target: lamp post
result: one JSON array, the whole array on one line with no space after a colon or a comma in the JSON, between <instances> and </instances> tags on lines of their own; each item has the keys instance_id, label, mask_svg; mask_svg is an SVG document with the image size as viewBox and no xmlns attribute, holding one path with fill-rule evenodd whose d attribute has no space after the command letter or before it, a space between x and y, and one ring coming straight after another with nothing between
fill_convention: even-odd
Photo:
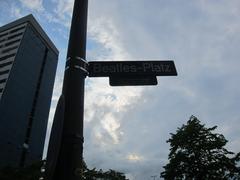
<instances>
[{"instance_id":1,"label":"lamp post","mask_svg":"<svg viewBox=\"0 0 240 180\"><path fill-rule=\"evenodd\" d=\"M86 50L87 19L88 5L88 0L75 0L74 5L71 26L65 70L62 94L59 100L58 106L55 113L53 128L51 134L47 159L47 163L46 167L48 179L53 180L65 179L72 180L81 180L80 176L83 168L83 129L84 107L84 89L85 79L88 73L87 71Z\"/></svg>"},{"instance_id":2,"label":"lamp post","mask_svg":"<svg viewBox=\"0 0 240 180\"><path fill-rule=\"evenodd\" d=\"M158 177L155 175L150 177L154 179L152 180L154 180Z\"/></svg>"}]
</instances>

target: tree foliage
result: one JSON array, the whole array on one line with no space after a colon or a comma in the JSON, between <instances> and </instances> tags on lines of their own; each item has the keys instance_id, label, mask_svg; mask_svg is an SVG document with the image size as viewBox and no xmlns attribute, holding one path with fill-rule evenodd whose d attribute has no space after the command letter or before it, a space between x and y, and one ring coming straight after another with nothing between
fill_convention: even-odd
<instances>
[{"instance_id":1,"label":"tree foliage","mask_svg":"<svg viewBox=\"0 0 240 180\"><path fill-rule=\"evenodd\" d=\"M38 180L39 178L44 176L43 172L41 172L41 168L42 170L44 169L45 161L41 161L33 164L29 166L21 168L7 167L4 168L0 170L0 180ZM107 171L100 170L96 170L96 168L90 169L87 166L85 162L84 163L84 167L83 174L81 178L83 180L127 180L124 174L111 169Z\"/></svg>"},{"instance_id":2,"label":"tree foliage","mask_svg":"<svg viewBox=\"0 0 240 180\"><path fill-rule=\"evenodd\" d=\"M171 138L166 142L170 143L169 163L164 167L165 171L161 173L161 177L171 180L186 179L207 180L236 179L240 179L240 167L238 167L240 159L240 153L235 155L234 153L229 151L224 147L228 142L222 134L214 133L213 132L217 127L206 128L204 124L203 126L198 119L193 115L187 123L177 130L176 134L171 134Z\"/></svg>"},{"instance_id":3,"label":"tree foliage","mask_svg":"<svg viewBox=\"0 0 240 180\"><path fill-rule=\"evenodd\" d=\"M105 172L100 169L101 170L96 170L95 168L93 169L89 169L83 173L83 178L81 179L88 180L101 180L99 179L106 180L126 180L126 178L124 174L123 173L112 170L111 169Z\"/></svg>"},{"instance_id":4,"label":"tree foliage","mask_svg":"<svg viewBox=\"0 0 240 180\"><path fill-rule=\"evenodd\" d=\"M102 169L98 170L96 168L90 169L89 169L84 161L83 160L84 168L83 174L81 178L81 179L86 180L127 180L125 175L123 173L110 169L109 170L104 172Z\"/></svg>"}]
</instances>

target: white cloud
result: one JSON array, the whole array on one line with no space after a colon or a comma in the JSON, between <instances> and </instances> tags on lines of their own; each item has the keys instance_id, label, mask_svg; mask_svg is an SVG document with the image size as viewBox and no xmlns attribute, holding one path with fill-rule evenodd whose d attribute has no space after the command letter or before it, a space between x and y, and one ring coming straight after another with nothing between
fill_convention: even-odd
<instances>
[{"instance_id":1,"label":"white cloud","mask_svg":"<svg viewBox=\"0 0 240 180\"><path fill-rule=\"evenodd\" d=\"M52 101L56 101L54 102L58 101L59 98L61 94L62 90L63 81L63 77L60 76L60 74L58 74L55 79L54 88L53 94Z\"/></svg>"},{"instance_id":2,"label":"white cloud","mask_svg":"<svg viewBox=\"0 0 240 180\"><path fill-rule=\"evenodd\" d=\"M29 8L30 10L37 11L39 12L44 10L43 4L43 0L19 0L22 4L23 6Z\"/></svg>"},{"instance_id":3,"label":"white cloud","mask_svg":"<svg viewBox=\"0 0 240 180\"><path fill-rule=\"evenodd\" d=\"M90 121L96 122L95 126L98 127L93 129L95 136L98 140L101 139L101 141L96 141L92 139L95 143L99 143L104 148L111 148L111 144L119 144L124 133L122 132L121 125L122 118L118 114L123 114L128 111L128 108L138 101L141 96L142 88L140 87L127 87L115 88L109 87L108 80L107 78L100 78L98 79L89 79L87 84L86 93L86 110L85 112L86 126L88 126L88 123L94 123ZM107 17L95 19L90 16L90 20L88 31L88 35L90 39L91 39L100 45L100 50L97 55L89 51L88 57L92 60L124 60L130 57L123 45L119 36L119 32L111 18L107 18ZM108 134L111 138L109 139L107 138Z\"/></svg>"},{"instance_id":4,"label":"white cloud","mask_svg":"<svg viewBox=\"0 0 240 180\"><path fill-rule=\"evenodd\" d=\"M114 23L112 19L107 17L101 18L102 17L90 20L88 31L88 36L94 41L101 44L107 51L107 57L94 57L98 59L103 58L113 61L116 60L124 60L131 57L130 56L129 54L128 54L121 41L120 35L117 28Z\"/></svg>"},{"instance_id":5,"label":"white cloud","mask_svg":"<svg viewBox=\"0 0 240 180\"><path fill-rule=\"evenodd\" d=\"M137 103L141 95L141 88L128 87L122 88L115 88L109 87L107 80L101 79L88 80L88 84L86 88L85 111L85 117L86 127L87 131L92 127L92 133L96 135L92 136L97 138L99 140L93 139L91 140L105 148L107 146L111 148L111 144L116 144L120 143L122 138L123 134L121 126L121 114L126 113L131 106L135 103ZM91 125L94 124L95 128Z\"/></svg>"},{"instance_id":6,"label":"white cloud","mask_svg":"<svg viewBox=\"0 0 240 180\"><path fill-rule=\"evenodd\" d=\"M132 162L137 162L143 160L143 157L140 156L134 153L133 154L129 154L127 157L128 160Z\"/></svg>"},{"instance_id":7,"label":"white cloud","mask_svg":"<svg viewBox=\"0 0 240 180\"><path fill-rule=\"evenodd\" d=\"M20 18L24 15L21 13L21 11L22 10L14 5L12 5L11 8L11 16L15 18Z\"/></svg>"},{"instance_id":8,"label":"white cloud","mask_svg":"<svg viewBox=\"0 0 240 180\"><path fill-rule=\"evenodd\" d=\"M53 19L54 19L54 21L59 23L69 28L70 27L71 19L72 12L73 6L74 1L72 0L52 0L52 1L54 4L54 9L53 13L54 13L53 17L50 18Z\"/></svg>"},{"instance_id":9,"label":"white cloud","mask_svg":"<svg viewBox=\"0 0 240 180\"><path fill-rule=\"evenodd\" d=\"M115 132L120 128L120 123L118 122L117 121L111 113L107 113L103 118L103 120L101 122L102 125L105 130L110 134L112 138L114 143L116 144L120 142L119 141L118 137Z\"/></svg>"}]
</instances>

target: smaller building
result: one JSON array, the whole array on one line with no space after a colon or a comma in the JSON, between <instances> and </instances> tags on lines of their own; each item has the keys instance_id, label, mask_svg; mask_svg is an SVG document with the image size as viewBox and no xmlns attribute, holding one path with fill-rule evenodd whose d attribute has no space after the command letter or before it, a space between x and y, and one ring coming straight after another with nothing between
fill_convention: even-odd
<instances>
[{"instance_id":1,"label":"smaller building","mask_svg":"<svg viewBox=\"0 0 240 180\"><path fill-rule=\"evenodd\" d=\"M30 164L35 161L41 160L43 152L45 138L52 94L58 58L58 50L32 15L29 15L4 26L0 27L0 149L0 167L9 166L14 166L16 167Z\"/></svg>"}]
</instances>

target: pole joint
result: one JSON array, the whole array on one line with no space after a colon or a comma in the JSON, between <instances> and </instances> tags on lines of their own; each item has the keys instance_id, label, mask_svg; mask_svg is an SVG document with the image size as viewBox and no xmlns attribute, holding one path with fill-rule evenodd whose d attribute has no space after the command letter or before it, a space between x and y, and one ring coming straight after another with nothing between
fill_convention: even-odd
<instances>
[{"instance_id":1,"label":"pole joint","mask_svg":"<svg viewBox=\"0 0 240 180\"><path fill-rule=\"evenodd\" d=\"M81 71L83 73L84 73L85 76L88 76L89 75L88 66L89 66L88 62L84 59L80 57L76 56L77 57L68 57L66 63L65 71L69 69L70 68L77 69Z\"/></svg>"}]
</instances>

